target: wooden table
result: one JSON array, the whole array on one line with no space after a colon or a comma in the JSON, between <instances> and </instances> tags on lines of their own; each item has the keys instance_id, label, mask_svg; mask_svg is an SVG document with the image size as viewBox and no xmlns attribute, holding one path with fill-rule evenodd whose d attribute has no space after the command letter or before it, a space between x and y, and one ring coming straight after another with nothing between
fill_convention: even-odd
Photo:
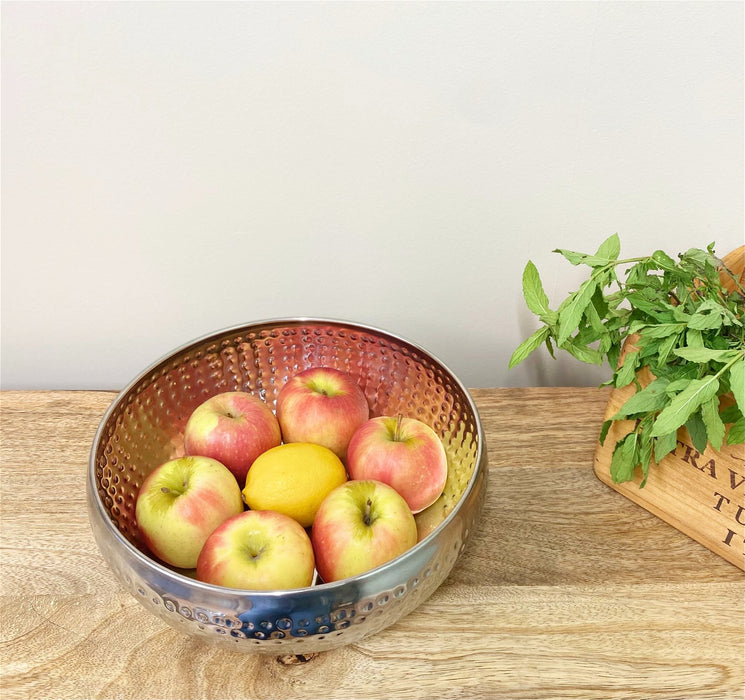
<instances>
[{"instance_id":1,"label":"wooden table","mask_svg":"<svg viewBox=\"0 0 745 700\"><path fill-rule=\"evenodd\" d=\"M89 448L101 416L116 394L112 392L2 392L1 400L2 634L2 699L31 698L345 698L651 698L743 698L743 576L740 570L601 483L591 470L596 437L608 395L604 389L472 389L486 429L490 475L483 519L451 575L429 600L397 624L359 643L307 659L242 654L213 647L172 630L123 591L98 552L88 525L85 504L85 479Z\"/></svg>"}]
</instances>

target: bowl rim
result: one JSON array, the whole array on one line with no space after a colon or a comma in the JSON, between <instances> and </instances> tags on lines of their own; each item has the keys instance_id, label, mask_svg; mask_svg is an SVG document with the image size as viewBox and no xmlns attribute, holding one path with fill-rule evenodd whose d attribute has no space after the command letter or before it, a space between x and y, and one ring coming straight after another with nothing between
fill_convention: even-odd
<instances>
[{"instance_id":1,"label":"bowl rim","mask_svg":"<svg viewBox=\"0 0 745 700\"><path fill-rule=\"evenodd\" d=\"M485 446L483 427L477 407L469 391L453 371L435 355L424 347L397 334L378 327L344 319L309 316L294 317L278 317L237 324L203 334L175 347L142 370L119 391L103 415L94 436L89 455L87 482L89 504L92 502L108 533L146 568L151 568L168 578L172 578L186 586L208 593L236 598L249 596L253 599L271 600L320 595L343 589L353 582L357 584L381 575L401 562L414 557L443 531L455 517L461 506L472 492L479 477ZM477 449L474 468L467 484L456 505L432 531L408 550L391 560L358 575L330 582L316 583L301 588L268 590L230 588L207 583L178 572L147 555L129 541L113 523L101 500L95 478L96 462L96 452L106 424L119 403L150 374L168 360L194 346L202 345L211 339L230 334L251 326L269 326L282 324L310 324L342 326L383 336L413 348L433 360L444 369L466 398L472 413L477 431Z\"/></svg>"}]
</instances>

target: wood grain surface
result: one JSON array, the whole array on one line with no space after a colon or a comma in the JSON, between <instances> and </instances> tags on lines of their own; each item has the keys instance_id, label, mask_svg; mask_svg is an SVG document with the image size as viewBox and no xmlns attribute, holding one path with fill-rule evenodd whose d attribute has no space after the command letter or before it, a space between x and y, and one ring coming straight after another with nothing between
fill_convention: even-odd
<instances>
[{"instance_id":1,"label":"wood grain surface","mask_svg":"<svg viewBox=\"0 0 745 700\"><path fill-rule=\"evenodd\" d=\"M174 631L148 612L119 586L97 549L88 524L85 503L85 478L90 446L102 415L115 396L113 392L0 392L0 621L1 697L5 700L32 698L136 698L140 699L235 698L449 698L679 698L728 700L743 697L744 579L739 569L602 483L592 472L597 435L608 398L606 389L541 389L472 389L486 431L490 476L482 521L450 576L428 601L390 628L359 643L307 658L259 656L223 650Z\"/></svg>"}]
</instances>

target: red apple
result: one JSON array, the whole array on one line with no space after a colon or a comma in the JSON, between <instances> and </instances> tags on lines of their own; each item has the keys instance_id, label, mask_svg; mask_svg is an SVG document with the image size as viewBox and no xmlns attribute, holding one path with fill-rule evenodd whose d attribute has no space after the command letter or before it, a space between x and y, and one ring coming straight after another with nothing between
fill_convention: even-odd
<instances>
[{"instance_id":1,"label":"red apple","mask_svg":"<svg viewBox=\"0 0 745 700\"><path fill-rule=\"evenodd\" d=\"M246 475L252 463L260 454L281 443L281 433L277 419L267 404L252 394L237 391L220 393L206 400L193 411L185 427L184 442L186 454L207 456L218 460L232 472L242 487L245 482Z\"/></svg>"},{"instance_id":2,"label":"red apple","mask_svg":"<svg viewBox=\"0 0 745 700\"><path fill-rule=\"evenodd\" d=\"M199 581L232 588L260 590L282 590L306 587L312 585L314 574L314 555L310 539L305 529L290 517L273 511L249 510L226 521L215 530L207 540L198 559L196 575Z\"/></svg>"},{"instance_id":3,"label":"red apple","mask_svg":"<svg viewBox=\"0 0 745 700\"><path fill-rule=\"evenodd\" d=\"M443 491L447 477L447 456L441 441L433 429L421 421L399 415L394 417L388 416L374 417L359 427L350 441L347 453L347 468L350 479L374 479L392 486L406 501L413 513L418 513L436 501Z\"/></svg>"},{"instance_id":4,"label":"red apple","mask_svg":"<svg viewBox=\"0 0 745 700\"><path fill-rule=\"evenodd\" d=\"M370 413L368 403L360 387L348 373L330 367L315 367L300 372L291 378L279 391L277 399L277 416L285 442L309 442L328 447L344 461L349 440L357 428L369 418Z\"/></svg>"},{"instance_id":5,"label":"red apple","mask_svg":"<svg viewBox=\"0 0 745 700\"><path fill-rule=\"evenodd\" d=\"M209 535L222 523L229 518L242 512L244 508L240 488L234 477L226 467L212 458L196 456L175 459L162 464L147 476L139 489L135 509L138 528L146 544L153 554L166 563L176 567L190 569L196 566L198 556Z\"/></svg>"},{"instance_id":6,"label":"red apple","mask_svg":"<svg viewBox=\"0 0 745 700\"><path fill-rule=\"evenodd\" d=\"M417 542L417 527L413 516L404 499L390 486L374 480L347 481L333 490L323 501L316 515L311 532L311 536L318 574L325 583L354 576L379 566L405 552Z\"/></svg>"}]
</instances>

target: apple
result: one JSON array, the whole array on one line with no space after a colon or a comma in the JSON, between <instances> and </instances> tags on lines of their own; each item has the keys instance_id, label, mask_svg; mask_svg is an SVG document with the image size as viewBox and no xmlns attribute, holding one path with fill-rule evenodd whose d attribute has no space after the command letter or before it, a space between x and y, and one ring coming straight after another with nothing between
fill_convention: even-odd
<instances>
[{"instance_id":1,"label":"apple","mask_svg":"<svg viewBox=\"0 0 745 700\"><path fill-rule=\"evenodd\" d=\"M365 395L350 374L330 367L313 367L295 374L280 390L277 397L277 415L284 442L309 442L324 446L335 452L340 459L345 460L348 442L357 428L369 418L370 411Z\"/></svg>"},{"instance_id":2,"label":"apple","mask_svg":"<svg viewBox=\"0 0 745 700\"><path fill-rule=\"evenodd\" d=\"M412 513L405 501L392 487L375 480L349 481L330 492L322 502L312 526L311 537L318 574L324 582L330 582L354 576L379 566L405 552L417 542L417 527Z\"/></svg>"},{"instance_id":3,"label":"apple","mask_svg":"<svg viewBox=\"0 0 745 700\"><path fill-rule=\"evenodd\" d=\"M260 454L281 443L281 433L278 421L269 406L259 398L246 392L235 391L218 393L198 406L191 414L185 428L184 443L186 454L211 457L221 462L231 471L242 487L251 464Z\"/></svg>"},{"instance_id":4,"label":"apple","mask_svg":"<svg viewBox=\"0 0 745 700\"><path fill-rule=\"evenodd\" d=\"M314 575L314 554L310 539L305 529L291 517L273 511L263 510L248 510L224 522L209 536L199 556L196 569L196 579L208 583L232 588L260 590L282 590L300 588L312 585Z\"/></svg>"},{"instance_id":5,"label":"apple","mask_svg":"<svg viewBox=\"0 0 745 700\"><path fill-rule=\"evenodd\" d=\"M434 503L443 491L447 477L447 456L441 440L431 427L417 419L399 415L374 417L359 427L350 440L347 453L347 468L350 479L374 479L392 486L405 500L413 513L418 513Z\"/></svg>"},{"instance_id":6,"label":"apple","mask_svg":"<svg viewBox=\"0 0 745 700\"><path fill-rule=\"evenodd\" d=\"M240 487L232 473L221 463L209 457L188 456L166 461L146 477L138 492L135 509L137 525L146 545L155 556L174 567L190 569L195 567L200 552L209 535L224 521L244 510Z\"/></svg>"}]
</instances>

